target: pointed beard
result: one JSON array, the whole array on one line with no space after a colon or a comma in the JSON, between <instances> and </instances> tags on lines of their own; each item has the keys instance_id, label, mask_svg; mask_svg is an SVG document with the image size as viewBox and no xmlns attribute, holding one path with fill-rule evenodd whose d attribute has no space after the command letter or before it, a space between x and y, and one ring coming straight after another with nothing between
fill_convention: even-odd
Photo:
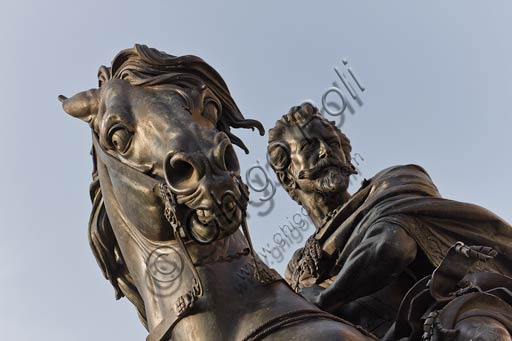
<instances>
[{"instance_id":1,"label":"pointed beard","mask_svg":"<svg viewBox=\"0 0 512 341\"><path fill-rule=\"evenodd\" d=\"M325 175L313 181L314 191L320 193L331 193L335 192L344 191L347 189L348 182L348 178L342 174L336 169L329 169Z\"/></svg>"}]
</instances>

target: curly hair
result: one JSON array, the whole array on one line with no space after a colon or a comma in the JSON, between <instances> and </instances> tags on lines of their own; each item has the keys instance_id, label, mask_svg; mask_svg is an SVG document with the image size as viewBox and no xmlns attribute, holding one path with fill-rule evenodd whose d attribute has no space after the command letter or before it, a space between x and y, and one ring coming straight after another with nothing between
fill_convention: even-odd
<instances>
[{"instance_id":1,"label":"curly hair","mask_svg":"<svg viewBox=\"0 0 512 341\"><path fill-rule=\"evenodd\" d=\"M293 193L293 189L287 184L283 182L288 170L291 160L290 155L291 153L290 148L285 138L286 131L290 128L295 126L304 127L314 119L318 120L326 127L334 129L340 140L341 146L346 160L354 173L357 173L354 166L351 162L351 151L352 149L349 138L336 127L335 122L329 121L321 115L318 109L309 103L305 103L299 106L294 106L290 108L289 112L276 121L275 127L269 130L269 138L267 150L269 158L269 162L276 174L281 184L294 199L297 200Z\"/></svg>"}]
</instances>

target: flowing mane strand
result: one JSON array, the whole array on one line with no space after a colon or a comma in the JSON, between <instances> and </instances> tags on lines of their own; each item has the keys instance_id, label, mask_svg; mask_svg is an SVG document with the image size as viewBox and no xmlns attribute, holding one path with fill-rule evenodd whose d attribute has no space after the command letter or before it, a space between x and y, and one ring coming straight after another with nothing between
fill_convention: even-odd
<instances>
[{"instance_id":1,"label":"flowing mane strand","mask_svg":"<svg viewBox=\"0 0 512 341\"><path fill-rule=\"evenodd\" d=\"M206 86L220 99L222 106L222 111L216 128L226 133L233 144L237 145L247 153L249 152L242 140L230 132L231 128L245 128L252 129L257 128L261 135L264 136L264 128L259 121L245 118L231 96L227 85L217 71L199 57L191 55L179 56L173 56L147 46L136 44L134 48L123 50L114 58L110 69L104 66L100 67L98 77L100 86L110 79L123 79L135 86L151 86L165 84L173 85L188 89L200 89Z\"/></svg>"}]
</instances>

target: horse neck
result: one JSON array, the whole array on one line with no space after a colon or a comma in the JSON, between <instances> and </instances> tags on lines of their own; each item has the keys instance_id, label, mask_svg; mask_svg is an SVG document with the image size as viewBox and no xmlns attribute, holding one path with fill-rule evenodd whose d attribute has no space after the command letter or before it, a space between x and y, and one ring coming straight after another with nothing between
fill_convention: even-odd
<instances>
[{"instance_id":1,"label":"horse neck","mask_svg":"<svg viewBox=\"0 0 512 341\"><path fill-rule=\"evenodd\" d=\"M176 240L157 241L153 238L149 238L144 231L149 230L157 232L172 228L162 220L157 219L158 212L162 212L163 219L163 211L152 198L153 194L148 185L142 186L135 184L129 189L131 200L129 205L118 200L112 182L111 171L101 162L97 159L97 167L102 196L107 215L121 253L126 281L120 284L120 288L133 303L142 308L147 321L147 327L151 330L165 319L175 314L175 305L179 297L186 294L193 288L194 276L192 269L187 263L186 253L179 246ZM230 236L208 245L200 245L192 243L186 243L186 248L193 262L197 262L201 259L210 260L227 259L229 255L234 255L244 250L247 246L240 229ZM223 290L216 279L225 277L228 282L230 277L236 276L237 271L247 263L249 257L242 257L236 263L224 262L221 267L224 271L222 275L210 271L211 266L198 267L199 275L205 286L206 296ZM165 261L180 265L179 272L175 278L163 277L153 271L151 265L156 263L154 255L161 250L169 254ZM123 180L129 185L134 182L129 179L122 179L123 173L113 171L118 183ZM134 215L130 207L142 207L141 216ZM138 223L146 224L151 223L142 230ZM252 276L246 282L252 282ZM205 297L202 301L209 300ZM142 191L139 195L136 191ZM136 201L140 198L140 204ZM135 287L135 291L130 290Z\"/></svg>"},{"instance_id":2,"label":"horse neck","mask_svg":"<svg viewBox=\"0 0 512 341\"><path fill-rule=\"evenodd\" d=\"M196 267L203 286L203 295L196 301L194 311L176 325L172 332L173 338L179 339L210 340L214 334L216 339L239 339L250 331L253 327L279 315L301 309L310 309L314 308L296 295L284 283L265 284L256 279L256 269L254 259L245 250L248 246L241 231L237 230L234 234L208 245L201 245L194 243L186 243L187 250ZM146 244L141 246L141 235L139 231L131 232L127 226L115 225L115 235L123 241L120 247L128 269L143 300L150 333L161 324L176 317L175 307L178 299L192 290L194 283L194 273L186 263L185 255L175 240L157 243L146 241ZM177 252L171 252L174 262L182 262L182 270L171 281L161 280L151 272L151 262L147 261L156 250L172 247Z\"/></svg>"},{"instance_id":3,"label":"horse neck","mask_svg":"<svg viewBox=\"0 0 512 341\"><path fill-rule=\"evenodd\" d=\"M195 264L205 291L202 300L208 300L210 295L214 295L223 290L222 283L213 270L216 263L223 264L222 268L225 275L236 274L240 267L244 267L248 253L243 251L248 247L240 230L227 237L207 245L201 245L191 242L185 242L186 251L181 248L175 239L163 242L156 242L148 240L140 232L125 224L113 226L114 232L120 244L121 253L131 276L144 303L148 327L150 331L157 326L164 320L172 317L175 312L175 305L180 297L190 292L194 285L194 273L188 263L188 257ZM173 273L169 274L167 269L158 269L158 262L174 265ZM231 260L239 260L244 264L231 267Z\"/></svg>"},{"instance_id":4,"label":"horse neck","mask_svg":"<svg viewBox=\"0 0 512 341\"><path fill-rule=\"evenodd\" d=\"M240 333L245 334L254 321L252 317L255 313L257 320L266 319L265 315L261 314L261 310L265 311L267 315L271 312L280 313L276 309L276 305L285 302L277 302L274 296L277 291L277 296L287 301L283 308L293 301L294 297L290 297L293 293L282 283L273 294L270 287L257 279L255 262L248 250L248 246L242 232L239 230L230 236L206 246L195 244L187 246L196 268L203 287L203 292L194 305L192 314L180 321L172 331L173 339L209 340L214 339L240 339ZM191 291L194 281L191 269L185 266L175 290L170 290L170 295L151 305L152 313L157 313L161 321L173 319L174 306L179 297ZM158 324L151 324L149 328L150 334Z\"/></svg>"}]
</instances>

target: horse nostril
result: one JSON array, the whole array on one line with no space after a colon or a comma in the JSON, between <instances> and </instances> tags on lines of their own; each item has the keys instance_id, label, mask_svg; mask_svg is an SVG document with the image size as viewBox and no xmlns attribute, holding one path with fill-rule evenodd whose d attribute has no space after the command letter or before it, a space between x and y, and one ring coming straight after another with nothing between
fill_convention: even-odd
<instances>
[{"instance_id":1,"label":"horse nostril","mask_svg":"<svg viewBox=\"0 0 512 341\"><path fill-rule=\"evenodd\" d=\"M181 153L167 156L164 165L164 170L166 181L171 188L177 192L189 189L196 185L200 177L200 173L197 167L194 166L194 160Z\"/></svg>"},{"instance_id":2,"label":"horse nostril","mask_svg":"<svg viewBox=\"0 0 512 341\"><path fill-rule=\"evenodd\" d=\"M226 204L226 210L229 215L230 215L235 211L237 206L234 202L231 201Z\"/></svg>"},{"instance_id":3,"label":"horse nostril","mask_svg":"<svg viewBox=\"0 0 512 341\"><path fill-rule=\"evenodd\" d=\"M238 174L240 169L238 160L232 144L227 135L223 133L220 133L215 136L215 143L217 144L213 151L213 160L217 167L223 170L233 173Z\"/></svg>"},{"instance_id":4,"label":"horse nostril","mask_svg":"<svg viewBox=\"0 0 512 341\"><path fill-rule=\"evenodd\" d=\"M237 157L232 145L231 144L226 147L224 154L224 163L226 170L237 173L239 170L239 165Z\"/></svg>"}]
</instances>

